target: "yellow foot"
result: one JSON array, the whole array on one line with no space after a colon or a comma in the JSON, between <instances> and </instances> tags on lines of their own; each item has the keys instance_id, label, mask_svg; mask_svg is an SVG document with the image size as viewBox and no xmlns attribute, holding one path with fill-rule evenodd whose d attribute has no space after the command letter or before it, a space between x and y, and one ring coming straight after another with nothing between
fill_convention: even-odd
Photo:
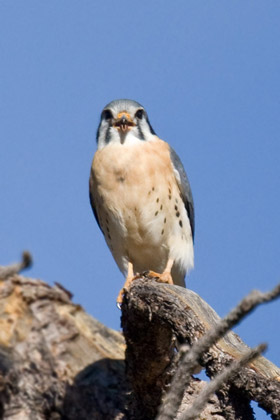
<instances>
[{"instance_id":1,"label":"yellow foot","mask_svg":"<svg viewBox=\"0 0 280 420\"><path fill-rule=\"evenodd\" d=\"M123 296L125 292L129 290L131 283L136 279L140 278L141 276L138 274L131 278L127 278L126 282L125 282L124 286L120 291L116 300L117 307L120 309L121 309L121 305L123 301Z\"/></svg>"},{"instance_id":2,"label":"yellow foot","mask_svg":"<svg viewBox=\"0 0 280 420\"><path fill-rule=\"evenodd\" d=\"M116 302L118 309L121 309L121 305L123 300L123 294L125 293L126 289L124 288L123 287L120 291L116 300Z\"/></svg>"},{"instance_id":3,"label":"yellow foot","mask_svg":"<svg viewBox=\"0 0 280 420\"><path fill-rule=\"evenodd\" d=\"M172 277L170 272L157 273L153 271L148 271L147 275L150 277L155 277L156 279L156 281L163 283L174 284L173 281Z\"/></svg>"}]
</instances>

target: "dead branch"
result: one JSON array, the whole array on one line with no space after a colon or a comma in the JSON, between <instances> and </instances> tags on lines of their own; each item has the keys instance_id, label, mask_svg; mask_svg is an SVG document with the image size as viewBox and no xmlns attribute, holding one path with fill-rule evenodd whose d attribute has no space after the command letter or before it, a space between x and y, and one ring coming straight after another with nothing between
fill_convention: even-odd
<instances>
[{"instance_id":1,"label":"dead branch","mask_svg":"<svg viewBox=\"0 0 280 420\"><path fill-rule=\"evenodd\" d=\"M71 302L68 291L58 286L52 287L41 281L14 275L0 282L0 419L48 419L87 420L91 418L99 420L125 419L125 407L129 388L125 377L124 354L124 341L121 334L106 327L84 312L82 307Z\"/></svg>"},{"instance_id":2,"label":"dead branch","mask_svg":"<svg viewBox=\"0 0 280 420\"><path fill-rule=\"evenodd\" d=\"M164 400L159 412L158 420L171 420L175 417L182 400L184 392L190 380L190 377L202 356L216 341L224 336L228 330L238 323L256 307L262 303L266 303L280 296L280 283L273 290L266 293L263 293L259 291L253 291L247 296L223 319L218 322L213 329L210 329L200 340L193 344L192 348L188 351L183 350L180 364L172 380L171 387Z\"/></svg>"},{"instance_id":3,"label":"dead branch","mask_svg":"<svg viewBox=\"0 0 280 420\"><path fill-rule=\"evenodd\" d=\"M178 420L193 420L197 419L199 415L202 411L210 397L213 394L224 384L233 378L241 369L258 356L266 350L267 346L264 344L262 344L257 347L248 351L239 361L234 361L231 365L227 367L220 373L207 385L204 388L196 399L193 403L192 406L182 413Z\"/></svg>"},{"instance_id":4,"label":"dead branch","mask_svg":"<svg viewBox=\"0 0 280 420\"><path fill-rule=\"evenodd\" d=\"M233 323L249 312L259 302L274 298L279 294L279 288L268 294L253 293L250 298L249 303L247 298L227 317L226 321L220 319L210 306L192 291L175 286L158 284L150 279L134 282L124 301L123 308L122 324L127 344L126 356L127 362L127 372L133 388L138 406L138 411L142 410L144 419L154 418L159 404L163 396L164 390L168 390L171 379L176 370L176 348L179 342L186 342L191 346L191 351L187 352L188 358L195 348L201 349L192 359L191 365L193 370L193 361L205 367L210 379L235 360L239 360L249 349L236 334L229 332L213 346L220 334L224 334ZM269 413L276 417L280 415L280 370L266 359L259 356L255 361L238 373L230 386L219 394L220 412L224 414L226 419L236 418L245 419L253 419L253 413L248 401L254 400ZM215 338L212 332L208 334L206 338L202 338L212 327L216 327ZM176 415L173 410L173 417L162 417L174 419ZM182 390L176 388L179 394ZM190 383L185 392L189 390ZM136 374L140 371L141 375Z\"/></svg>"},{"instance_id":5,"label":"dead branch","mask_svg":"<svg viewBox=\"0 0 280 420\"><path fill-rule=\"evenodd\" d=\"M127 345L125 362L124 357L125 343L121 334L107 328L86 314L82 308L71 301L71 293L58 283L53 288L41 281L19 276L13 270L5 271L0 284L0 417L6 420L21 418L83 420L91 418L98 420L151 420L155 418L164 394L168 390L180 359L177 350L183 342L181 354L189 352L208 330L220 324L217 314L194 292L179 287L160 284L151 279L143 278L135 282L125 297L122 309L122 323ZM219 391L210 397L201 414L205 418L213 420L253 420L253 414L249 401L256 400L274 419L279 418L280 392L280 370L261 355L238 372L233 380L223 384ZM216 376L234 361L239 361L248 352L248 348L235 333L229 332L202 354L198 361L205 368L211 379ZM177 415L177 419L196 399L205 386L204 382L191 377Z\"/></svg>"},{"instance_id":6,"label":"dead branch","mask_svg":"<svg viewBox=\"0 0 280 420\"><path fill-rule=\"evenodd\" d=\"M22 261L18 263L14 263L8 266L0 266L0 279L4 280L10 276L17 274L27 268L31 267L32 263L32 258L31 254L27 251L22 252Z\"/></svg>"}]
</instances>

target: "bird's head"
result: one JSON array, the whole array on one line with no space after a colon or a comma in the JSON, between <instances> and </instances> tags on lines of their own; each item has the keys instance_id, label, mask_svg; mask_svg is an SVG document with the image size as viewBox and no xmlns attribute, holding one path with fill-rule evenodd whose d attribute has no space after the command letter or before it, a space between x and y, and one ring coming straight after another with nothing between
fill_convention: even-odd
<instances>
[{"instance_id":1,"label":"bird's head","mask_svg":"<svg viewBox=\"0 0 280 420\"><path fill-rule=\"evenodd\" d=\"M124 144L134 143L140 141L150 141L154 139L155 133L150 124L146 111L140 104L135 101L126 99L122 99L118 100L114 100L105 106L101 114L101 118L97 133L97 138L98 148L100 149L109 144L115 143Z\"/></svg>"}]
</instances>

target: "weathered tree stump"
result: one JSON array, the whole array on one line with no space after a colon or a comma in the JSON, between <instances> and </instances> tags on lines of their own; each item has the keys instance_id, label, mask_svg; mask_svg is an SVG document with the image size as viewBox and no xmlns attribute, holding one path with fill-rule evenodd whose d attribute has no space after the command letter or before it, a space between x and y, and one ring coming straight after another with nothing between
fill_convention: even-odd
<instances>
[{"instance_id":1,"label":"weathered tree stump","mask_svg":"<svg viewBox=\"0 0 280 420\"><path fill-rule=\"evenodd\" d=\"M134 282L124 301L122 321L123 330L127 345L126 355L127 373L133 388L138 411L143 413L143 418L153 418L156 414L157 409L165 390L168 386L176 365L176 349L180 343L186 342L191 346L196 341L208 330L217 324L220 319L213 309L194 292L177 286L165 285L147 279ZM268 413L272 414L275 419L280 418L280 369L265 358L260 356L240 372L230 384L226 384L217 394L219 404L213 405L213 413L219 412L227 419L254 419L250 404L251 399L255 401ZM241 358L249 349L244 343L234 332L229 332L226 336L218 341L200 360L200 365L206 369L207 375L211 378L232 362ZM185 392L192 395L194 391L190 389ZM195 379L189 387L195 387ZM180 413L185 408L181 406ZM207 413L209 419L209 407Z\"/></svg>"},{"instance_id":2,"label":"weathered tree stump","mask_svg":"<svg viewBox=\"0 0 280 420\"><path fill-rule=\"evenodd\" d=\"M122 418L128 387L125 377L124 356L125 343L121 334L106 327L85 313L81 306L72 303L70 294L59 285L52 287L41 281L30 279L16 275L0 282L0 381L1 385L0 404L0 416L5 419L107 419Z\"/></svg>"},{"instance_id":3,"label":"weathered tree stump","mask_svg":"<svg viewBox=\"0 0 280 420\"><path fill-rule=\"evenodd\" d=\"M168 387L177 364L177 350L180 343L194 344L218 319L214 311L194 292L180 287L160 284L151 279L144 278L135 281L124 299L122 310L123 335L104 326L84 312L83 308L71 302L71 294L57 283L53 288L41 281L28 278L0 270L0 417L8 420L33 419L84 419L127 420L154 419L165 391ZM214 420L231 419L253 419L250 400L255 400L275 419L280 418L280 370L266 359L260 357L239 373L231 383L226 385L210 399L202 414L205 418ZM200 363L210 378L248 349L235 333L229 333L201 357ZM192 378L184 397L179 413L191 404L204 385L203 381Z\"/></svg>"}]
</instances>

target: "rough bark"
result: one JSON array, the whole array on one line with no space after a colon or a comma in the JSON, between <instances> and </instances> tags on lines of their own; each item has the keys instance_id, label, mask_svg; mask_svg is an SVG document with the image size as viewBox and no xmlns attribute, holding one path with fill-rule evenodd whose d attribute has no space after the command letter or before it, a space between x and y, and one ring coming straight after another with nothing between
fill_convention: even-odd
<instances>
[{"instance_id":1,"label":"rough bark","mask_svg":"<svg viewBox=\"0 0 280 420\"><path fill-rule=\"evenodd\" d=\"M154 418L158 405L174 371L174 354L179 343L187 342L190 346L202 336L211 327L217 324L219 317L211 307L196 294L190 290L174 286L158 284L148 279L144 281L135 281L132 286L124 301L123 310L122 324L127 343L126 358L128 376L132 385L138 410L144 413L143 418ZM230 384L226 384L217 394L220 406L220 411L226 419L253 419L253 414L249 404L250 400L256 401L267 413L272 414L272 418L280 418L280 369L263 357L259 357L244 368ZM229 332L226 336L218 341L200 360L200 365L206 368L207 375L211 378L234 360L239 360L249 349L235 333ZM137 367L140 367L141 375L138 374Z\"/></svg>"},{"instance_id":2,"label":"rough bark","mask_svg":"<svg viewBox=\"0 0 280 420\"><path fill-rule=\"evenodd\" d=\"M122 309L122 322L125 340L122 334L106 327L84 312L82 306L72 303L70 293L58 284L51 287L44 282L9 273L0 283L0 417L8 420L31 419L140 419L154 419L163 394L168 387L176 365L176 350L181 342L194 343L218 318L214 311L193 292L178 287L159 284L152 280L143 279L135 282L125 297ZM251 399L257 401L274 419L279 418L280 397L280 369L261 356L247 368L243 369L231 384L227 384L210 399L201 416L212 420L253 418L249 403ZM235 334L229 333L203 356L200 363L211 377L246 351L247 347ZM189 406L204 385L203 381L192 378L184 397L179 413Z\"/></svg>"},{"instance_id":3,"label":"rough bark","mask_svg":"<svg viewBox=\"0 0 280 420\"><path fill-rule=\"evenodd\" d=\"M59 285L52 287L41 281L29 279L17 275L0 282L0 412L1 418L8 419L119 419L124 418L126 397L129 389L125 378L124 355L125 343L122 335L106 327L85 313L81 306L73 304L70 299L71 295Z\"/></svg>"}]
</instances>

